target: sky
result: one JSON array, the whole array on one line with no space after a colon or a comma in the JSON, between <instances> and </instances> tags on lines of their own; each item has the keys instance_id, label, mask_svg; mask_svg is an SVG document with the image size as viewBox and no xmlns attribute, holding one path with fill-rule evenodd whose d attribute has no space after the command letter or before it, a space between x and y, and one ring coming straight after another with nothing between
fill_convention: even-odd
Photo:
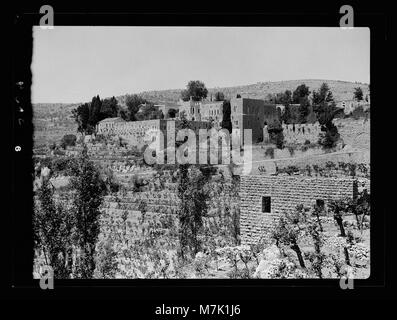
<instances>
[{"instance_id":1,"label":"sky","mask_svg":"<svg viewBox=\"0 0 397 320\"><path fill-rule=\"evenodd\" d=\"M93 96L99 94L100 98L152 90L183 89L190 80L202 80L207 88L254 84L258 82L309 79L316 79L354 81L366 83L370 83L370 32L368 28L341 29L337 27L331 28L205 27L87 27L55 26L54 29L43 30L38 27L33 27L33 56L31 69L33 74L32 95L32 103L70 103L90 101Z\"/></svg>"}]
</instances>

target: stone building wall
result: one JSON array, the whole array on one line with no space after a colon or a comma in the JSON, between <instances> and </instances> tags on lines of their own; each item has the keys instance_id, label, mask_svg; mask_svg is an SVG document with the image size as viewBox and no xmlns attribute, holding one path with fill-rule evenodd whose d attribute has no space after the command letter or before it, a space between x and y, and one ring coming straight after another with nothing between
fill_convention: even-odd
<instances>
[{"instance_id":1,"label":"stone building wall","mask_svg":"<svg viewBox=\"0 0 397 320\"><path fill-rule=\"evenodd\" d=\"M319 135L321 131L321 127L318 122L311 124L312 123L304 124L282 124L283 129L284 139L286 143L294 143L303 144L308 139L311 143L315 143L318 141Z\"/></svg>"},{"instance_id":2,"label":"stone building wall","mask_svg":"<svg viewBox=\"0 0 397 320\"><path fill-rule=\"evenodd\" d=\"M130 145L139 146L145 144L149 144L153 142L159 141L159 133L162 132L165 140L167 137L167 133L174 133L180 120L166 119L152 119L154 120L134 121L118 121L106 122L105 126L101 121L98 125L97 130L97 134L110 135L116 135L121 137L128 141ZM210 125L208 122L202 121L191 121L190 125L194 131L198 131L200 129L208 129Z\"/></svg>"},{"instance_id":3,"label":"stone building wall","mask_svg":"<svg viewBox=\"0 0 397 320\"><path fill-rule=\"evenodd\" d=\"M271 233L274 229L278 221L278 217L284 212L294 210L298 204L302 204L308 206L314 205L317 199L323 200L326 204L328 200L344 197L353 197L357 188L357 182L352 179L328 178L291 177L287 176L241 176L240 189L240 197L241 201L240 210L240 226L241 240L242 244L249 244L258 242L261 239L270 239ZM270 212L263 212L263 197L270 197Z\"/></svg>"}]
</instances>

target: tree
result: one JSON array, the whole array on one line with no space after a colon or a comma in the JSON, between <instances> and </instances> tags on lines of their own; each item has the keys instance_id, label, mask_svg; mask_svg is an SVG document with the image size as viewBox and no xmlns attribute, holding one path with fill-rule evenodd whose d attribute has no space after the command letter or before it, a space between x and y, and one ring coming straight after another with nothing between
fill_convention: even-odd
<instances>
[{"instance_id":1,"label":"tree","mask_svg":"<svg viewBox=\"0 0 397 320\"><path fill-rule=\"evenodd\" d=\"M357 101L362 101L363 99L363 92L361 88L362 87L357 87L355 88L354 89L354 99Z\"/></svg>"},{"instance_id":2,"label":"tree","mask_svg":"<svg viewBox=\"0 0 397 320\"><path fill-rule=\"evenodd\" d=\"M208 91L206 88L204 83L198 80L191 80L187 85L186 89L181 92L181 96L182 100L187 101L191 98L195 101L199 101L207 97Z\"/></svg>"},{"instance_id":3,"label":"tree","mask_svg":"<svg viewBox=\"0 0 397 320\"><path fill-rule=\"evenodd\" d=\"M78 127L77 131L81 133L88 133L86 132L90 130L90 127L88 123L90 114L90 107L88 103L84 103L72 111L72 116L75 120L78 126Z\"/></svg>"},{"instance_id":4,"label":"tree","mask_svg":"<svg viewBox=\"0 0 397 320\"><path fill-rule=\"evenodd\" d=\"M284 245L289 247L296 253L299 263L302 268L306 268L302 252L299 245L299 240L303 237L305 233L306 223L306 217L302 215L302 211L298 209L291 213L285 213L280 219L277 226L273 232L272 236L275 240L277 246Z\"/></svg>"},{"instance_id":5,"label":"tree","mask_svg":"<svg viewBox=\"0 0 397 320\"><path fill-rule=\"evenodd\" d=\"M328 84L327 83L323 83L320 87L318 91L313 90L313 97L312 101L313 105L320 105L332 103L334 101L332 93L329 88Z\"/></svg>"},{"instance_id":6,"label":"tree","mask_svg":"<svg viewBox=\"0 0 397 320\"><path fill-rule=\"evenodd\" d=\"M148 101L140 96L134 94L132 95L128 95L126 96L127 114L127 120L132 121L136 121L137 119L136 115L139 110L139 107L144 104L149 103Z\"/></svg>"},{"instance_id":7,"label":"tree","mask_svg":"<svg viewBox=\"0 0 397 320\"><path fill-rule=\"evenodd\" d=\"M178 111L176 109L172 108L170 108L167 113L167 117L170 118L175 118Z\"/></svg>"},{"instance_id":8,"label":"tree","mask_svg":"<svg viewBox=\"0 0 397 320\"><path fill-rule=\"evenodd\" d=\"M292 92L290 90L286 90L283 94L282 92L277 95L277 103L284 104L282 105L286 106L292 103Z\"/></svg>"},{"instance_id":9,"label":"tree","mask_svg":"<svg viewBox=\"0 0 397 320\"><path fill-rule=\"evenodd\" d=\"M292 115L290 107L290 105L285 105L284 111L281 116L282 121L286 124L288 124L292 122Z\"/></svg>"},{"instance_id":10,"label":"tree","mask_svg":"<svg viewBox=\"0 0 397 320\"><path fill-rule=\"evenodd\" d=\"M221 125L221 127L227 129L231 134L232 130L231 113L231 105L229 100L225 100L223 103L223 107L222 109L223 115Z\"/></svg>"},{"instance_id":11,"label":"tree","mask_svg":"<svg viewBox=\"0 0 397 320\"><path fill-rule=\"evenodd\" d=\"M270 141L271 142L276 144L277 148L282 149L284 146L284 140L283 129L280 121L276 119L268 125L268 130Z\"/></svg>"},{"instance_id":12,"label":"tree","mask_svg":"<svg viewBox=\"0 0 397 320\"><path fill-rule=\"evenodd\" d=\"M93 163L88 159L86 146L77 161L77 165L72 171L72 177L70 183L71 188L74 190L72 197L75 224L74 241L80 250L80 254L78 262L78 277L83 278L92 278L95 267L94 253L96 244L100 230L99 219L101 213L99 209L106 191L106 186L104 182L101 178L98 170Z\"/></svg>"},{"instance_id":13,"label":"tree","mask_svg":"<svg viewBox=\"0 0 397 320\"><path fill-rule=\"evenodd\" d=\"M318 142L321 145L325 148L334 148L340 136L337 127L333 124L333 120L340 111L336 106L333 97L332 93L328 87L327 83L323 83L318 91L313 91L313 110L319 123L321 126L321 131Z\"/></svg>"},{"instance_id":14,"label":"tree","mask_svg":"<svg viewBox=\"0 0 397 320\"><path fill-rule=\"evenodd\" d=\"M299 114L299 118L298 118L300 123L305 123L307 122L307 118L309 114L310 110L310 104L309 100L307 96L300 98Z\"/></svg>"},{"instance_id":15,"label":"tree","mask_svg":"<svg viewBox=\"0 0 397 320\"><path fill-rule=\"evenodd\" d=\"M103 119L108 118L117 117L118 113L119 106L118 105L117 99L113 96L113 97L109 99L109 98L103 100L102 103L100 114L100 118Z\"/></svg>"},{"instance_id":16,"label":"tree","mask_svg":"<svg viewBox=\"0 0 397 320\"><path fill-rule=\"evenodd\" d=\"M205 173L205 168L198 169L186 164L181 164L179 167L180 180L178 186L178 192L181 202L178 214L180 225L180 244L182 257L186 257L186 253L190 253L193 257L201 250L201 244L198 237L203 225L203 218L208 210L207 200L209 196L208 190L205 189L205 185L208 180L208 177Z\"/></svg>"},{"instance_id":17,"label":"tree","mask_svg":"<svg viewBox=\"0 0 397 320\"><path fill-rule=\"evenodd\" d=\"M90 106L89 118L88 122L92 127L96 127L95 126L98 122L102 120L101 114L102 102L98 94L96 97L93 97Z\"/></svg>"},{"instance_id":18,"label":"tree","mask_svg":"<svg viewBox=\"0 0 397 320\"><path fill-rule=\"evenodd\" d=\"M33 214L33 225L35 244L36 249L42 249L47 264L53 268L55 278L69 278L72 271L71 255L72 243L73 217L68 210L65 210L63 205L54 203L54 191L53 187L47 178L43 178L41 187L37 190L37 197L38 201Z\"/></svg>"},{"instance_id":19,"label":"tree","mask_svg":"<svg viewBox=\"0 0 397 320\"><path fill-rule=\"evenodd\" d=\"M188 253L194 257L196 253L200 251L201 245L198 235L202 228L203 224L203 216L207 213L208 209L207 199L209 198L209 191L204 187L209 178L211 172L211 168L203 167L196 168L190 164L178 164L178 194L180 201L180 205L178 208L178 214L180 229L179 236L180 254L183 260L186 258ZM178 125L178 130L185 129L191 129L191 124L182 113L181 120ZM177 142L176 147L178 148L182 142Z\"/></svg>"},{"instance_id":20,"label":"tree","mask_svg":"<svg viewBox=\"0 0 397 320\"><path fill-rule=\"evenodd\" d=\"M295 90L292 95L292 99L293 103L298 104L300 104L302 99L303 99L307 98L310 94L310 92L309 87L308 87L304 84L300 84Z\"/></svg>"},{"instance_id":21,"label":"tree","mask_svg":"<svg viewBox=\"0 0 397 320\"><path fill-rule=\"evenodd\" d=\"M223 93L221 92L216 92L215 95L215 101L224 101L225 99L225 97Z\"/></svg>"},{"instance_id":22,"label":"tree","mask_svg":"<svg viewBox=\"0 0 397 320\"><path fill-rule=\"evenodd\" d=\"M75 135L71 134L66 134L68 135L64 135L61 141L61 147L64 149L66 149L67 146L75 146L77 139L77 137Z\"/></svg>"}]
</instances>

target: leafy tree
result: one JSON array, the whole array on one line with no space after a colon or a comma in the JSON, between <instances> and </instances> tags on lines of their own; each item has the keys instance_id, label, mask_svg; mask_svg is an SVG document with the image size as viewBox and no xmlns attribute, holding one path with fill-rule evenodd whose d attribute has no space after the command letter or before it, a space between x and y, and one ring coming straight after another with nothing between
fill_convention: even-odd
<instances>
[{"instance_id":1,"label":"leafy tree","mask_svg":"<svg viewBox=\"0 0 397 320\"><path fill-rule=\"evenodd\" d=\"M100 114L102 119L116 117L118 116L118 110L119 108L117 100L114 96L112 98L108 99L108 98L103 100L102 103Z\"/></svg>"},{"instance_id":2,"label":"leafy tree","mask_svg":"<svg viewBox=\"0 0 397 320\"><path fill-rule=\"evenodd\" d=\"M283 129L280 121L276 119L268 125L268 130L270 141L271 142L276 144L277 148L282 149L284 146L284 140Z\"/></svg>"},{"instance_id":3,"label":"leafy tree","mask_svg":"<svg viewBox=\"0 0 397 320\"><path fill-rule=\"evenodd\" d=\"M178 192L181 202L178 214L180 225L180 234L179 238L181 250L181 255L184 259L189 252L193 257L201 250L201 244L199 238L199 234L203 226L203 216L207 214L208 208L207 200L209 196L208 192L205 188L205 185L208 180L208 175L205 174L204 168L197 169L186 164L180 164L179 169L180 179L178 185Z\"/></svg>"},{"instance_id":4,"label":"leafy tree","mask_svg":"<svg viewBox=\"0 0 397 320\"><path fill-rule=\"evenodd\" d=\"M167 113L167 117L170 118L175 118L178 111L176 109L172 108L170 108Z\"/></svg>"},{"instance_id":5,"label":"leafy tree","mask_svg":"<svg viewBox=\"0 0 397 320\"><path fill-rule=\"evenodd\" d=\"M313 97L312 101L313 105L322 105L331 103L334 101L332 93L329 88L328 84L327 83L323 83L320 87L318 91L313 90Z\"/></svg>"},{"instance_id":6,"label":"leafy tree","mask_svg":"<svg viewBox=\"0 0 397 320\"><path fill-rule=\"evenodd\" d=\"M308 98L307 96L300 99L299 114L299 122L301 123L305 123L307 122L307 118L310 112L310 103Z\"/></svg>"},{"instance_id":7,"label":"leafy tree","mask_svg":"<svg viewBox=\"0 0 397 320\"><path fill-rule=\"evenodd\" d=\"M90 106L89 118L88 122L92 127L96 127L95 126L98 122L102 120L101 114L102 102L98 94L96 97L93 97Z\"/></svg>"},{"instance_id":8,"label":"leafy tree","mask_svg":"<svg viewBox=\"0 0 397 320\"><path fill-rule=\"evenodd\" d=\"M338 140L339 140L340 136L340 135L336 126L332 122L328 122L321 126L322 133L321 131L320 133L318 143L325 148L328 149L335 147Z\"/></svg>"},{"instance_id":9,"label":"leafy tree","mask_svg":"<svg viewBox=\"0 0 397 320\"><path fill-rule=\"evenodd\" d=\"M357 87L355 88L354 89L354 99L357 101L362 101L363 99L363 92L361 88L362 87Z\"/></svg>"},{"instance_id":10,"label":"leafy tree","mask_svg":"<svg viewBox=\"0 0 397 320\"><path fill-rule=\"evenodd\" d=\"M75 135L71 134L66 134L68 135L64 135L61 141L61 147L64 149L66 149L67 146L75 146L77 139L77 137Z\"/></svg>"},{"instance_id":11,"label":"leafy tree","mask_svg":"<svg viewBox=\"0 0 397 320\"><path fill-rule=\"evenodd\" d=\"M299 245L299 240L305 235L306 221L306 217L303 215L301 210L296 210L290 213L285 213L280 219L277 226L273 232L272 236L275 240L277 246L284 245L289 247L296 253L299 263L302 268L306 268L304 260L302 251Z\"/></svg>"},{"instance_id":12,"label":"leafy tree","mask_svg":"<svg viewBox=\"0 0 397 320\"><path fill-rule=\"evenodd\" d=\"M346 233L343 224L343 218L345 214L349 212L351 200L349 199L336 199L338 200L333 200L329 201L328 206L329 210L333 213L333 216L336 222L340 229L340 233L342 237L346 237Z\"/></svg>"},{"instance_id":13,"label":"leafy tree","mask_svg":"<svg viewBox=\"0 0 397 320\"><path fill-rule=\"evenodd\" d=\"M333 97L332 93L326 83L323 83L318 91L313 91L313 110L319 123L321 126L321 131L318 142L321 145L325 148L331 148L335 146L340 136L337 127L333 124L333 120L340 111L336 106Z\"/></svg>"},{"instance_id":14,"label":"leafy tree","mask_svg":"<svg viewBox=\"0 0 397 320\"><path fill-rule=\"evenodd\" d=\"M141 105L148 103L148 101L140 96L134 94L132 95L128 95L126 96L127 114L127 120L132 121L136 121L137 119L136 115Z\"/></svg>"},{"instance_id":15,"label":"leafy tree","mask_svg":"<svg viewBox=\"0 0 397 320\"><path fill-rule=\"evenodd\" d=\"M38 204L35 208L33 216L33 225L35 244L36 249L42 248L47 265L49 265L54 269L54 278L69 278L72 271L72 265L71 261L72 251L72 244L73 216L60 204L56 204L54 200L54 189L48 178L43 178L41 187L37 191Z\"/></svg>"},{"instance_id":16,"label":"leafy tree","mask_svg":"<svg viewBox=\"0 0 397 320\"><path fill-rule=\"evenodd\" d=\"M292 99L293 103L298 104L300 104L302 99L303 99L307 98L310 94L310 92L309 87L308 87L304 84L300 84L295 90L292 95Z\"/></svg>"},{"instance_id":17,"label":"leafy tree","mask_svg":"<svg viewBox=\"0 0 397 320\"><path fill-rule=\"evenodd\" d=\"M283 112L281 116L281 120L286 124L288 124L292 123L292 117L291 108L289 104L287 106L286 104Z\"/></svg>"},{"instance_id":18,"label":"leafy tree","mask_svg":"<svg viewBox=\"0 0 397 320\"><path fill-rule=\"evenodd\" d=\"M90 106L88 103L84 103L72 111L72 116L75 120L78 126L78 132L83 133L87 133L92 128L89 126Z\"/></svg>"},{"instance_id":19,"label":"leafy tree","mask_svg":"<svg viewBox=\"0 0 397 320\"><path fill-rule=\"evenodd\" d=\"M73 170L70 185L73 190L72 200L74 211L75 226L74 239L75 243L80 249L80 253L78 267L78 277L85 278L92 278L95 267L94 252L95 254L95 247L98 237L100 231L99 218L101 214L99 208L102 203L104 195L106 191L106 186L104 182L101 178L98 170L88 157L86 147L77 161L77 165Z\"/></svg>"},{"instance_id":20,"label":"leafy tree","mask_svg":"<svg viewBox=\"0 0 397 320\"><path fill-rule=\"evenodd\" d=\"M207 97L208 91L206 88L204 83L198 80L191 80L187 85L186 89L181 92L181 96L182 100L186 101L190 100L190 96L195 101L199 101Z\"/></svg>"}]
</instances>

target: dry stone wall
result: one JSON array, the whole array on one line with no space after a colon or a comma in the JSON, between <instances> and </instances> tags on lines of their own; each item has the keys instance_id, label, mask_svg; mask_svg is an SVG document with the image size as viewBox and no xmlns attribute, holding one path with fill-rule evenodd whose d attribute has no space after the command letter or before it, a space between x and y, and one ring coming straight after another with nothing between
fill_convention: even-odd
<instances>
[{"instance_id":1,"label":"dry stone wall","mask_svg":"<svg viewBox=\"0 0 397 320\"><path fill-rule=\"evenodd\" d=\"M291 177L285 176L241 176L240 193L241 204L240 207L240 224L241 240L242 244L249 244L256 243L262 239L270 240L272 229L273 231L278 221L278 217L284 212L293 210L300 204L311 206L319 199L324 200L325 203L332 199L337 199L343 197L353 197L357 189L357 182L352 179L322 178ZM270 212L262 212L262 196L270 197Z\"/></svg>"},{"instance_id":2,"label":"dry stone wall","mask_svg":"<svg viewBox=\"0 0 397 320\"><path fill-rule=\"evenodd\" d=\"M308 139L311 143L315 143L318 141L319 135L321 131L321 126L317 123L309 124L282 124L283 129L284 141L287 143L292 143L303 144Z\"/></svg>"}]
</instances>

